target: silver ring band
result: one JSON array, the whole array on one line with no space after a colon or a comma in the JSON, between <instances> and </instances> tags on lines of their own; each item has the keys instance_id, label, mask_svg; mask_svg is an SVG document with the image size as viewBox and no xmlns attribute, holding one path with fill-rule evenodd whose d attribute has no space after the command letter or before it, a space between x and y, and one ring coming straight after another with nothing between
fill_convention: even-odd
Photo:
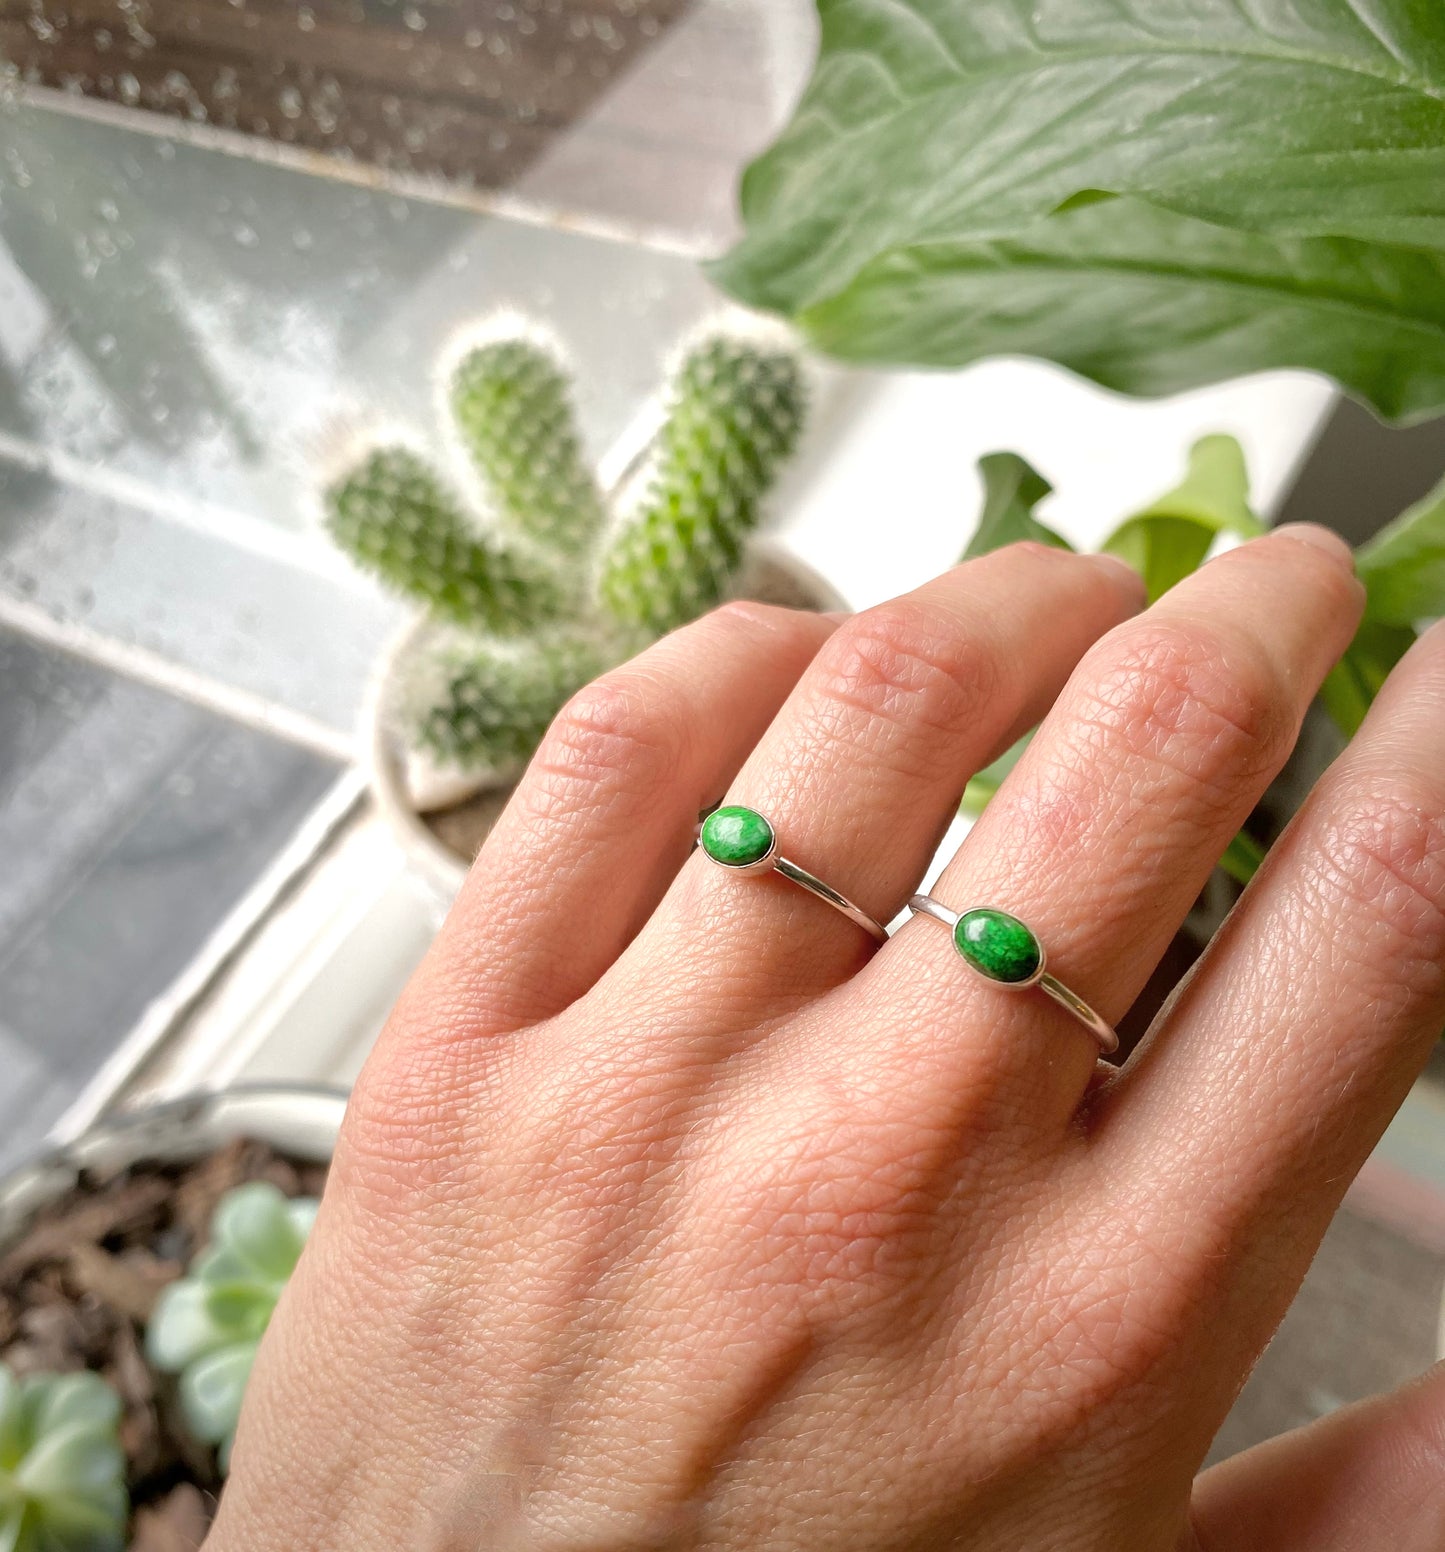
<instances>
[{"instance_id":1,"label":"silver ring band","mask_svg":"<svg viewBox=\"0 0 1445 1552\"><path fill-rule=\"evenodd\" d=\"M1014 991L1037 986L1087 1028L1105 1056L1118 1049L1118 1037L1112 1026L1079 997L1046 971L1044 945L1027 925L1007 912L987 907L956 913L928 895L914 895L908 902L909 911L930 918L947 928L959 955L979 976Z\"/></svg>"},{"instance_id":2,"label":"silver ring band","mask_svg":"<svg viewBox=\"0 0 1445 1552\"><path fill-rule=\"evenodd\" d=\"M733 873L760 874L775 871L834 908L883 944L888 938L887 929L868 913L806 869L779 854L777 833L769 820L755 810L736 805L720 807L705 816L698 830L698 845L711 862Z\"/></svg>"}]
</instances>

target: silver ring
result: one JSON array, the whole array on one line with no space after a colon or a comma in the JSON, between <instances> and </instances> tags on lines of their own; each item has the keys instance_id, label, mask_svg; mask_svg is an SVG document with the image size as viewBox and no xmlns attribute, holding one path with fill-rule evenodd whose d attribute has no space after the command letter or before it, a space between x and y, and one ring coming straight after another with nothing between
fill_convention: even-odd
<instances>
[{"instance_id":1,"label":"silver ring","mask_svg":"<svg viewBox=\"0 0 1445 1552\"><path fill-rule=\"evenodd\" d=\"M957 954L979 975L1010 990L1021 990L1037 986L1090 1030L1104 1056L1118 1049L1118 1037L1112 1026L1079 997L1046 971L1044 947L1035 933L1017 917L995 908L981 907L957 914L928 895L915 895L907 902L913 914L926 916L948 928Z\"/></svg>"},{"instance_id":2,"label":"silver ring","mask_svg":"<svg viewBox=\"0 0 1445 1552\"><path fill-rule=\"evenodd\" d=\"M698 830L698 845L710 861L736 874L759 874L775 871L823 901L883 943L888 940L887 930L875 918L801 866L779 855L777 834L771 822L758 811L738 805L720 807L705 816Z\"/></svg>"}]
</instances>

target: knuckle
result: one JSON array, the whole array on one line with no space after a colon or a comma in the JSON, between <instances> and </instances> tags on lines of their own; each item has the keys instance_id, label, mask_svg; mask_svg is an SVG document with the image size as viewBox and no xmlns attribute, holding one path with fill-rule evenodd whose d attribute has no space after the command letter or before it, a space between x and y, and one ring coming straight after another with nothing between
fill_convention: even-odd
<instances>
[{"instance_id":1,"label":"knuckle","mask_svg":"<svg viewBox=\"0 0 1445 1552\"><path fill-rule=\"evenodd\" d=\"M628 792L650 794L674 780L684 759L690 719L675 690L633 668L605 675L571 696L545 735L529 772L528 787L533 808L549 821L580 812L593 813Z\"/></svg>"},{"instance_id":2,"label":"knuckle","mask_svg":"<svg viewBox=\"0 0 1445 1552\"><path fill-rule=\"evenodd\" d=\"M977 627L961 631L956 621L942 619L932 610L905 602L866 611L841 627L820 655L817 686L823 697L844 713L860 714L871 723L895 724L906 721L909 727L952 733L972 722L996 697L1003 675L999 655Z\"/></svg>"},{"instance_id":3,"label":"knuckle","mask_svg":"<svg viewBox=\"0 0 1445 1552\"><path fill-rule=\"evenodd\" d=\"M1438 971L1445 956L1445 818L1439 797L1397 776L1378 782L1337 811L1326 825L1321 866L1331 893L1361 913L1351 930L1368 935L1372 930L1386 935L1384 958L1395 972L1412 963Z\"/></svg>"},{"instance_id":4,"label":"knuckle","mask_svg":"<svg viewBox=\"0 0 1445 1552\"><path fill-rule=\"evenodd\" d=\"M1110 654L1091 690L1087 720L1127 757L1159 764L1212 784L1220 775L1252 776L1272 771L1284 758L1296 734L1298 714L1276 670L1256 647L1233 642L1200 623L1155 623L1128 631L1108 649Z\"/></svg>"}]
</instances>

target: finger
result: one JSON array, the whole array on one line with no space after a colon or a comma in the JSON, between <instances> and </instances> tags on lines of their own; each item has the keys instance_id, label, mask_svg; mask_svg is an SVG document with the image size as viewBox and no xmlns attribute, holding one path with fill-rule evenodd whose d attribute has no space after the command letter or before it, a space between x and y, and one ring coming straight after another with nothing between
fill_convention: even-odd
<instances>
[{"instance_id":1,"label":"finger","mask_svg":"<svg viewBox=\"0 0 1445 1552\"><path fill-rule=\"evenodd\" d=\"M489 838L425 964L409 987L402 1007L456 1009L461 1033L502 1032L549 1017L574 1002L608 969L650 915L693 846L698 813L725 789L837 621L813 614L740 601L677 631L578 693L559 714Z\"/></svg>"},{"instance_id":2,"label":"finger","mask_svg":"<svg viewBox=\"0 0 1445 1552\"><path fill-rule=\"evenodd\" d=\"M1232 1331L1245 1348L1262 1343L1305 1267L1345 1189L1396 1111L1445 1025L1445 628L1437 626L1412 648L1388 681L1355 741L1324 776L1131 1066L1098 1103L1098 1156L1112 1179L1143 1181L1141 1213L1149 1226L1171 1221L1182 1262L1213 1263L1227 1246L1231 1276L1219 1288L1221 1335Z\"/></svg>"},{"instance_id":3,"label":"finger","mask_svg":"<svg viewBox=\"0 0 1445 1552\"><path fill-rule=\"evenodd\" d=\"M1310 699L1354 632L1362 595L1344 544L1321 530L1284 530L1219 557L1171 591L1145 615L1113 632L1087 656L1034 740L932 892L949 908L999 907L1020 917L1038 933L1052 973L1112 1022L1128 1010L1225 848L1287 757ZM904 1034L889 1042L888 1059L907 1064L912 1082L946 1096L970 1070L1030 1128L1062 1122L1073 1113L1093 1071L1098 1049L1090 1034L1038 991L1009 991L970 972L936 923L919 920L900 933L857 990ZM970 1032L967 1042L939 1040L938 1029Z\"/></svg>"},{"instance_id":4,"label":"finger","mask_svg":"<svg viewBox=\"0 0 1445 1552\"><path fill-rule=\"evenodd\" d=\"M825 645L728 793L728 801L761 810L774 824L782 854L822 878L885 923L896 914L937 846L970 776L1041 716L1087 645L1140 604L1138 580L1116 562L1025 543L964 564L904 597L853 618ZM734 877L699 858L667 901L652 929L687 974L686 995L694 1001L712 976L766 1004L802 1000L853 973L874 948L867 934L780 877Z\"/></svg>"},{"instance_id":5,"label":"finger","mask_svg":"<svg viewBox=\"0 0 1445 1552\"><path fill-rule=\"evenodd\" d=\"M1219 1465L1203 1475L1196 1484L1191 1515L1192 1538L1180 1552L1418 1552L1438 1552L1445 1544L1445 1365L1440 1365L1421 1379L1389 1395L1345 1408L1310 1426L1291 1432Z\"/></svg>"}]
</instances>

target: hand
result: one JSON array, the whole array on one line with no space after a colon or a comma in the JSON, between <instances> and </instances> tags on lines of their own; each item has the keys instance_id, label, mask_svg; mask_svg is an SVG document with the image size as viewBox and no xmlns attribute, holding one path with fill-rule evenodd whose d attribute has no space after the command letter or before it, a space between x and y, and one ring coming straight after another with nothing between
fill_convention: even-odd
<instances>
[{"instance_id":1,"label":"hand","mask_svg":"<svg viewBox=\"0 0 1445 1552\"><path fill-rule=\"evenodd\" d=\"M916 887L969 775L1047 713L1041 733L933 891L948 905L996 904L1037 928L1058 976L1112 1020L1129 1008L1225 847L1288 754L1309 701L1356 627L1362 594L1340 542L1309 528L1283 530L1216 559L1138 618L1138 583L1116 563L1023 545L959 567L907 597L842 623L739 603L677 633L578 696L552 730L372 1056L353 1099L317 1229L260 1354L211 1552L635 1552L639 1549L1032 1552L1436 1552L1445 1541L1445 1382L1441 1378L1192 1480L1218 1426L1294 1292L1343 1191L1402 1099L1445 1021L1445 634L1431 632L1400 665L1352 747L1325 777L1201 963L1122 1072L1099 1067L1090 1035L1038 991L1011 992L971 974L934 922L911 922L885 947L780 876L736 877L689 853L698 811L726 794L771 816L787 854L886 920Z\"/></svg>"}]
</instances>

